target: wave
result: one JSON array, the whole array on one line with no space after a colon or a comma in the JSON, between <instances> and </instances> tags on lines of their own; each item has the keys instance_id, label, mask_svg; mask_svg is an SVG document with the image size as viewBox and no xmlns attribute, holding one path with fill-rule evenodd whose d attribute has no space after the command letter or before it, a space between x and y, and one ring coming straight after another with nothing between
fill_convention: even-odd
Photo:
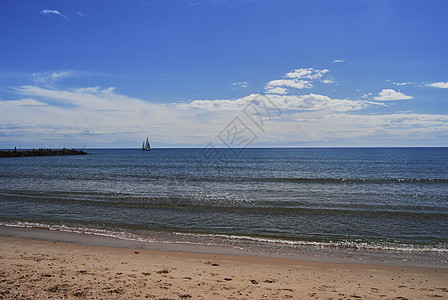
<instances>
[{"instance_id":1,"label":"wave","mask_svg":"<svg viewBox=\"0 0 448 300\"><path fill-rule=\"evenodd\" d=\"M226 212L242 214L250 213L286 215L362 216L416 218L448 220L448 210L439 207L402 205L403 206L389 205L378 205L358 204L354 205L334 204L328 204L324 206L312 206L292 201L277 202L273 201L230 201L226 198L206 198L208 195L196 195L157 197L134 197L126 195L91 193L48 193L23 192L19 193L0 193L5 199L11 197L16 201L63 204L84 205L88 206L126 208L161 209L185 209L193 211Z\"/></svg>"},{"instance_id":2,"label":"wave","mask_svg":"<svg viewBox=\"0 0 448 300\"><path fill-rule=\"evenodd\" d=\"M77 226L57 225L18 221L14 222L0 222L0 226L26 228L44 229L58 231L92 235L108 237L131 241L155 243L169 243L229 246L244 250L248 243L294 247L298 247L327 249L336 248L356 250L372 250L396 252L425 252L445 254L448 253L448 244L441 244L429 245L402 243L398 242L382 241L349 240L331 241L293 240L279 238L224 234L196 233L175 232L165 233L146 231L146 234L141 234L118 230ZM160 236L168 235L174 236L174 238L164 239Z\"/></svg>"},{"instance_id":3,"label":"wave","mask_svg":"<svg viewBox=\"0 0 448 300\"><path fill-rule=\"evenodd\" d=\"M306 183L368 183L379 184L402 183L448 183L448 179L441 179L419 178L414 178L410 179L404 178L262 178L261 181L285 182Z\"/></svg>"},{"instance_id":4,"label":"wave","mask_svg":"<svg viewBox=\"0 0 448 300\"><path fill-rule=\"evenodd\" d=\"M77 233L84 234L100 236L109 237L125 240L134 241L149 242L153 242L154 240L147 238L131 233L109 229L104 229L87 227L62 225L52 224L52 225L40 223L20 221L12 222L0 222L0 226L26 228L44 229L65 232Z\"/></svg>"},{"instance_id":5,"label":"wave","mask_svg":"<svg viewBox=\"0 0 448 300\"><path fill-rule=\"evenodd\" d=\"M197 194L191 193L169 196L135 196L126 194L90 192L86 193L80 192L34 192L24 191L18 192L1 192L0 196L5 200L9 198L13 201L80 205L100 207L159 209L175 210L179 209L208 212L225 212L242 214L253 213L275 215L314 215L337 216L357 216L403 218L413 218L441 220L448 220L448 210L439 206L395 205L379 204L352 204L344 203L319 205L317 206L312 203L292 201L269 201L246 199L232 199L222 195L210 195L201 193Z\"/></svg>"},{"instance_id":6,"label":"wave","mask_svg":"<svg viewBox=\"0 0 448 300\"><path fill-rule=\"evenodd\" d=\"M434 184L439 183L448 183L448 179L440 178L338 178L330 177L326 178L322 177L267 177L233 177L229 175L226 176L218 172L217 174L211 173L206 176L201 177L191 176L155 176L150 178L154 180L172 180L180 182L198 182L202 181L211 182L280 182L303 183L333 184L344 183L363 183L380 184L424 183Z\"/></svg>"},{"instance_id":7,"label":"wave","mask_svg":"<svg viewBox=\"0 0 448 300\"><path fill-rule=\"evenodd\" d=\"M174 233L175 235L186 236L195 236L202 237L219 238L231 240L237 240L250 241L262 243L276 244L294 246L309 246L323 248L339 248L373 250L397 251L404 252L429 252L448 253L448 245L438 245L438 247L433 245L415 245L402 243L382 242L370 242L355 240L333 241L328 241L324 242L320 241L292 240L274 238L239 235L211 234L185 233Z\"/></svg>"},{"instance_id":8,"label":"wave","mask_svg":"<svg viewBox=\"0 0 448 300\"><path fill-rule=\"evenodd\" d=\"M332 177L251 177L233 176L224 172L204 172L201 177L196 173L189 175L182 174L156 175L152 175L119 171L107 173L107 176L96 174L83 175L71 174L58 174L57 180L80 181L100 181L104 180L111 181L121 181L126 178L138 182L156 182L158 181L166 183L168 182L180 184L191 182L274 182L306 183L329 184L347 184L351 183L372 184L410 184L414 183L437 184L444 184L448 183L448 178L396 178L392 177L388 178L354 178ZM28 179L34 178L41 179L55 179L54 175L50 174L39 174L27 174ZM18 177L22 175L0 174L0 177L11 178Z\"/></svg>"}]
</instances>

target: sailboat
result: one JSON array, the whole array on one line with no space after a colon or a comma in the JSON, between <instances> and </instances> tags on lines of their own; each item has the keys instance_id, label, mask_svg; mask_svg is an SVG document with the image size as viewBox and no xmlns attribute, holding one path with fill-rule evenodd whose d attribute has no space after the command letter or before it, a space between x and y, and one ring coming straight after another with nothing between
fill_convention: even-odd
<instances>
[{"instance_id":1,"label":"sailboat","mask_svg":"<svg viewBox=\"0 0 448 300\"><path fill-rule=\"evenodd\" d=\"M148 137L146 139L146 143L144 140L142 147L142 151L150 151L151 149L149 142Z\"/></svg>"}]
</instances>

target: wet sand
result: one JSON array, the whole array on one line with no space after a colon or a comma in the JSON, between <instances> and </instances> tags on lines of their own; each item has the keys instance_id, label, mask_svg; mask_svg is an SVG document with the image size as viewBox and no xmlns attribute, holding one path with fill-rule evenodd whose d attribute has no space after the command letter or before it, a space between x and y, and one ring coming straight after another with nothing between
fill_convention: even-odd
<instances>
[{"instance_id":1,"label":"wet sand","mask_svg":"<svg viewBox=\"0 0 448 300\"><path fill-rule=\"evenodd\" d=\"M163 299L285 299L289 298L300 299L306 298L315 299L421 299L448 298L448 269L418 268L361 264L313 262L254 256L220 255L93 246L56 242L0 237L0 298L92 298L107 299L138 298Z\"/></svg>"}]
</instances>

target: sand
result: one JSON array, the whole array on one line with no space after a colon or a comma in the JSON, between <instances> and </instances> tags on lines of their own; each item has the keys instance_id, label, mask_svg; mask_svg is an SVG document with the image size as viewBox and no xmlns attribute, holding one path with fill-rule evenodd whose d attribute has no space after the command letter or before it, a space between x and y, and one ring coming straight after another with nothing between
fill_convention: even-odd
<instances>
[{"instance_id":1,"label":"sand","mask_svg":"<svg viewBox=\"0 0 448 300\"><path fill-rule=\"evenodd\" d=\"M11 299L34 298L67 298L130 299L139 298L162 299L305 299L419 299L448 298L448 269L418 268L359 264L312 262L264 257L213 255L207 254L173 252L90 246L65 243L0 237L0 298Z\"/></svg>"}]
</instances>

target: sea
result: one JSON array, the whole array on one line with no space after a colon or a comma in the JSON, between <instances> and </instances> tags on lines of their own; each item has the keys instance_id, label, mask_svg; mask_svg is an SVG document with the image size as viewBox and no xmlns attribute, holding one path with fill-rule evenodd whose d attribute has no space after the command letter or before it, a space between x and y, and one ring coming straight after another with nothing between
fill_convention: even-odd
<instances>
[{"instance_id":1,"label":"sea","mask_svg":"<svg viewBox=\"0 0 448 300\"><path fill-rule=\"evenodd\" d=\"M162 243L220 246L256 254L313 259L347 260L350 256L356 260L442 267L448 267L448 148L250 148L246 149L198 148L194 149L155 149L146 152L139 149L87 149L88 155L70 156L0 158L0 226L11 228L35 228L110 237L122 240Z\"/></svg>"}]
</instances>

